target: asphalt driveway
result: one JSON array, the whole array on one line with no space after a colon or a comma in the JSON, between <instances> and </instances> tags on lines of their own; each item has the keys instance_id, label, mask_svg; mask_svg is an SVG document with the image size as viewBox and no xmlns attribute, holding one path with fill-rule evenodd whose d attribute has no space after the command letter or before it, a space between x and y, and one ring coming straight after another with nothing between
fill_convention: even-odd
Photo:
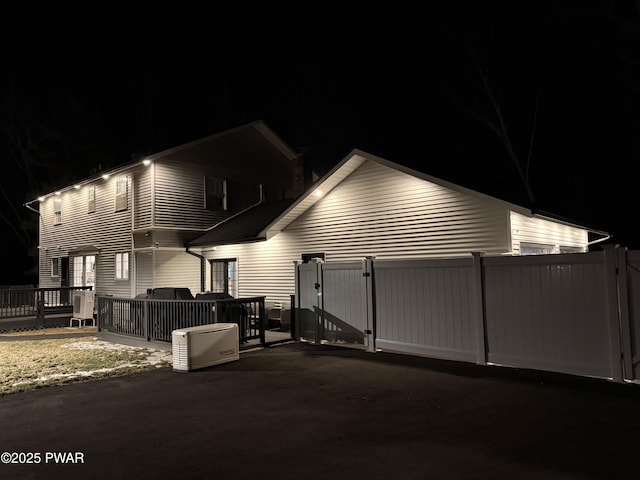
<instances>
[{"instance_id":1,"label":"asphalt driveway","mask_svg":"<svg viewBox=\"0 0 640 480\"><path fill-rule=\"evenodd\" d=\"M242 353L238 361L186 373L174 372L168 368L116 378L42 389L0 398L0 450L3 462L0 466L0 478L23 479L290 479L628 479L640 477L640 387L581 378L451 362L386 353L373 354L340 347L294 343Z\"/></svg>"}]
</instances>

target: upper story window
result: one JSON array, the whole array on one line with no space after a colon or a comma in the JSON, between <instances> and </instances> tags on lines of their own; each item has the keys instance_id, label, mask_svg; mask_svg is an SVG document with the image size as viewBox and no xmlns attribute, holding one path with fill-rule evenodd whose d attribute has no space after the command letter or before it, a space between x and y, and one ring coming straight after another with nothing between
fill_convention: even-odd
<instances>
[{"instance_id":1,"label":"upper story window","mask_svg":"<svg viewBox=\"0 0 640 480\"><path fill-rule=\"evenodd\" d=\"M88 213L96 212L95 211L96 193L96 187L94 186L89 186L87 189L87 209Z\"/></svg>"},{"instance_id":2,"label":"upper story window","mask_svg":"<svg viewBox=\"0 0 640 480\"><path fill-rule=\"evenodd\" d=\"M61 210L62 202L60 198L55 198L53 199L54 219L54 225L57 225L62 223L62 214Z\"/></svg>"},{"instance_id":3,"label":"upper story window","mask_svg":"<svg viewBox=\"0 0 640 480\"><path fill-rule=\"evenodd\" d=\"M209 177L205 177L205 208L209 210L227 210L227 186L226 181L218 178Z\"/></svg>"},{"instance_id":4,"label":"upper story window","mask_svg":"<svg viewBox=\"0 0 640 480\"><path fill-rule=\"evenodd\" d=\"M116 180L116 188L115 207L115 211L127 210L128 206L127 191L128 177L122 177Z\"/></svg>"}]
</instances>

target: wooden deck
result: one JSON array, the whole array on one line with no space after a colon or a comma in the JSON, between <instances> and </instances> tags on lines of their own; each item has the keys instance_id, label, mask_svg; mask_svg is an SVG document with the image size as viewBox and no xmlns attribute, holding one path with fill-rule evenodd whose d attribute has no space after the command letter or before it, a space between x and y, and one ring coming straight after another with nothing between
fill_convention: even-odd
<instances>
[{"instance_id":1,"label":"wooden deck","mask_svg":"<svg viewBox=\"0 0 640 480\"><path fill-rule=\"evenodd\" d=\"M45 314L44 319L34 313L31 315L25 315L9 318L0 318L0 333L7 333L11 332L35 330L45 328L66 327L70 325L70 320L72 316L71 312L67 313L53 313Z\"/></svg>"}]
</instances>

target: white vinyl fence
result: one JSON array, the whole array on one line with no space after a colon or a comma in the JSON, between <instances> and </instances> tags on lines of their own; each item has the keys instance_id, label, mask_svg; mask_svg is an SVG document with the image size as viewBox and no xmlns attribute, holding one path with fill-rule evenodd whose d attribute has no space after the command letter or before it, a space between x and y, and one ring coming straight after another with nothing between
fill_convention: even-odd
<instances>
[{"instance_id":1,"label":"white vinyl fence","mask_svg":"<svg viewBox=\"0 0 640 480\"><path fill-rule=\"evenodd\" d=\"M296 317L300 323L296 331L299 338L315 342L334 343L376 351L384 350L444 359L548 371L622 381L635 381L640 375L638 348L640 344L640 253L613 246L605 246L604 251L579 254L493 257L471 254L469 258L385 261L368 258L361 262L339 263L313 263L298 265L296 279Z\"/></svg>"}]
</instances>

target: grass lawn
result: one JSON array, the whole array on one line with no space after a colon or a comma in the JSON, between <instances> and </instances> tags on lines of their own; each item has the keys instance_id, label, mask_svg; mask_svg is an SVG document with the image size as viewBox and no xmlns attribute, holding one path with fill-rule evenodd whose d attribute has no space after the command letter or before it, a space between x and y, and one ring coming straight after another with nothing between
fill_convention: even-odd
<instances>
[{"instance_id":1,"label":"grass lawn","mask_svg":"<svg viewBox=\"0 0 640 480\"><path fill-rule=\"evenodd\" d=\"M0 396L48 386L128 374L151 369L171 366L171 352L144 348L127 346L99 340L94 337L95 328L72 329L64 328L61 329L46 329L29 332L3 334L0 343ZM79 335L72 338L50 338L53 333L75 333L86 331L87 335ZM37 335L37 339L19 339L25 335Z\"/></svg>"}]
</instances>

